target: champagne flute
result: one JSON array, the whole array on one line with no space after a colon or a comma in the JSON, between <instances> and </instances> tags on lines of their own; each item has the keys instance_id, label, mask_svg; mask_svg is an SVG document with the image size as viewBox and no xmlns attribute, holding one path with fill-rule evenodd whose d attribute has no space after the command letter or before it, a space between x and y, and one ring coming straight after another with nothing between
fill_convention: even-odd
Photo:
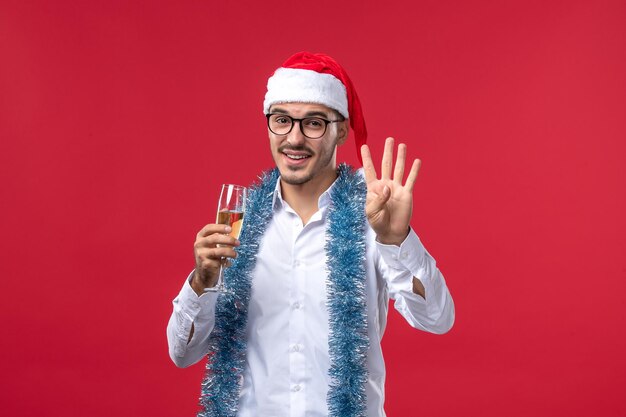
<instances>
[{"instance_id":1,"label":"champagne flute","mask_svg":"<svg viewBox=\"0 0 626 417\"><path fill-rule=\"evenodd\" d=\"M231 227L230 235L238 240L241 230L245 208L245 204L247 195L247 191L246 187L232 184L223 184L218 205L216 220L216 224L224 224ZM223 257L219 271L218 282L214 288L208 290L220 292L227 292L224 285L223 274L225 260Z\"/></svg>"}]
</instances>

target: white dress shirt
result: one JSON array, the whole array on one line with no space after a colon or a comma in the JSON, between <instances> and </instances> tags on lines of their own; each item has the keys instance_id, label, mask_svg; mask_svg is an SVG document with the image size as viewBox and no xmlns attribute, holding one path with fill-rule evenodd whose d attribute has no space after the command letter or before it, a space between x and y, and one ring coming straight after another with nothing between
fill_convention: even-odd
<instances>
[{"instance_id":1,"label":"white dress shirt","mask_svg":"<svg viewBox=\"0 0 626 417\"><path fill-rule=\"evenodd\" d=\"M294 210L282 199L279 179L274 194L274 215L262 239L253 276L247 328L247 361L240 398L238 417L270 416L275 417L320 417L328 415L327 401L329 360L328 345L329 325L326 286L327 274L324 248L327 212L330 201L329 190L321 195L318 202L319 209L305 226ZM367 225L366 284L367 321L370 344L367 360L368 378L365 390L367 397L367 417L383 417L385 367L380 343L385 329L389 297L395 300L394 306L412 327L434 333L445 333L452 327L454 320L454 305L444 279L417 236L412 230L400 247L377 243L374 231ZM178 367L187 367L201 360L207 353L208 338L215 324L216 293L206 293L198 297L189 284L190 276L173 302L174 309L167 328L170 357ZM419 278L425 288L425 299L413 292L413 277ZM194 326L193 338L188 342L192 322Z\"/></svg>"}]
</instances>

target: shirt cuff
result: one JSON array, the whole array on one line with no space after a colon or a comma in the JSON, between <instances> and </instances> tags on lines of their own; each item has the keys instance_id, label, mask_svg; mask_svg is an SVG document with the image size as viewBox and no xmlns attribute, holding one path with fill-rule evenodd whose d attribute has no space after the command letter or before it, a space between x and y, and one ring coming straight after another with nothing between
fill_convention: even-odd
<instances>
[{"instance_id":1,"label":"shirt cuff","mask_svg":"<svg viewBox=\"0 0 626 417\"><path fill-rule=\"evenodd\" d=\"M425 260L426 251L419 238L411 227L407 236L400 246L383 244L377 241L376 242L379 252L387 265L394 269L403 270L409 270L414 276L418 277L418 271L423 268Z\"/></svg>"},{"instance_id":2,"label":"shirt cuff","mask_svg":"<svg viewBox=\"0 0 626 417\"><path fill-rule=\"evenodd\" d=\"M196 293L192 288L190 283L194 272L192 271L186 280L178 296L182 311L192 320L197 317L204 317L213 315L218 296L218 292L207 292L199 296Z\"/></svg>"}]
</instances>

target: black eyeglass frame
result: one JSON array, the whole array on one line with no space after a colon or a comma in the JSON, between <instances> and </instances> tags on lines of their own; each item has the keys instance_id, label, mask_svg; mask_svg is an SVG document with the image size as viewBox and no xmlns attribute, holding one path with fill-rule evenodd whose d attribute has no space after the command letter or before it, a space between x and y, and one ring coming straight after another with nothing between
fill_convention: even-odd
<instances>
[{"instance_id":1,"label":"black eyeglass frame","mask_svg":"<svg viewBox=\"0 0 626 417\"><path fill-rule=\"evenodd\" d=\"M282 113L269 113L264 116L266 116L268 129L273 133L280 136L287 135L292 131L294 126L295 122L298 122L301 132L306 138L315 140L320 139L325 135L327 128L330 123L342 122L346 119L332 120L328 120L324 118L318 116L314 116L298 119ZM320 136L316 137L311 137L305 134L302 121L311 119L320 120L324 122L324 130ZM291 120L291 126L287 132L283 133L277 133L272 130L270 126L270 117L275 115L278 116L282 116L287 118Z\"/></svg>"}]
</instances>

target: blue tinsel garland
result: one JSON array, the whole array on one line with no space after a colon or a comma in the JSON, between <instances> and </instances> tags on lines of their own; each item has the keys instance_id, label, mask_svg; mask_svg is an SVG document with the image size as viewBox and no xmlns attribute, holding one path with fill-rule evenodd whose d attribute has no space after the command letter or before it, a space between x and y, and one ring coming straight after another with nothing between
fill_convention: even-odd
<instances>
[{"instance_id":1,"label":"blue tinsel garland","mask_svg":"<svg viewBox=\"0 0 626 417\"><path fill-rule=\"evenodd\" d=\"M327 399L330 417L364 417L366 410L365 384L367 380L366 356L369 346L365 294L365 218L364 209L366 190L364 179L343 163L338 170L339 177L331 192L326 243L328 279L327 283L329 322L330 385ZM216 307L216 323L209 340L207 371L202 385L199 417L236 417L247 349L245 333L251 289L251 278L262 237L273 215L272 200L279 172L275 169L261 176L261 182L253 187L249 195L237 257L230 268L226 269L225 280L229 292L220 294Z\"/></svg>"}]
</instances>

